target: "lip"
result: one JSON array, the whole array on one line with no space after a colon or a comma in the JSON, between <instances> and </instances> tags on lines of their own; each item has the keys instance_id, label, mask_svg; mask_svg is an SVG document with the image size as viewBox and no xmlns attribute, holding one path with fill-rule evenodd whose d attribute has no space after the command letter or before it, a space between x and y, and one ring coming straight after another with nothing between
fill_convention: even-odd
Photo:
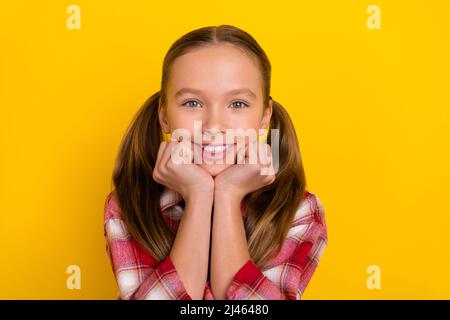
<instances>
[{"instance_id":1,"label":"lip","mask_svg":"<svg viewBox=\"0 0 450 320\"><path fill-rule=\"evenodd\" d=\"M208 163L211 163L215 161L221 160L225 160L226 158L233 148L234 144L203 144L193 143L197 148L201 150L201 152L203 159L208 161Z\"/></svg>"}]
</instances>

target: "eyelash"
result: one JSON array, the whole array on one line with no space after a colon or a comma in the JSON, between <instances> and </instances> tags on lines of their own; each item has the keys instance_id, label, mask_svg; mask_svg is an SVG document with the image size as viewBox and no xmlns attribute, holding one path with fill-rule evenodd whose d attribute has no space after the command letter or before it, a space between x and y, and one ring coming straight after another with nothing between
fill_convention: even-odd
<instances>
[{"instance_id":1,"label":"eyelash","mask_svg":"<svg viewBox=\"0 0 450 320\"><path fill-rule=\"evenodd\" d=\"M237 103L241 103L245 106L242 107L234 108L232 109L243 109L249 107L249 104L244 101L240 100L236 100L238 101L233 101L232 104ZM181 105L184 106L185 106L190 102L195 102L201 104L198 101L194 100L189 100L185 102ZM187 107L190 108L196 108L194 107Z\"/></svg>"}]
</instances>

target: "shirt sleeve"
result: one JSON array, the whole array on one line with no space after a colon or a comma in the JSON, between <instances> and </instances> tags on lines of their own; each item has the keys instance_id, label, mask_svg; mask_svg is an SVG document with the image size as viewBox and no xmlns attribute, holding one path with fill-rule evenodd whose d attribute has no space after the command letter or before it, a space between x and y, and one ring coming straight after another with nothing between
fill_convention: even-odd
<instances>
[{"instance_id":1,"label":"shirt sleeve","mask_svg":"<svg viewBox=\"0 0 450 320\"><path fill-rule=\"evenodd\" d=\"M106 245L106 249L119 290L117 299L122 300L192 300L186 291L173 263L170 256L166 256L164 260L160 262L147 253L131 235L127 229L125 224L121 217L120 210L115 195L111 192L106 199L104 209L104 233Z\"/></svg>"},{"instance_id":2,"label":"shirt sleeve","mask_svg":"<svg viewBox=\"0 0 450 320\"><path fill-rule=\"evenodd\" d=\"M300 300L302 295L316 268L327 243L327 232L323 207L318 197L308 191L295 216L294 222L282 247L281 254L283 262L277 263L262 272L251 258L236 273L227 292L227 300Z\"/></svg>"}]
</instances>

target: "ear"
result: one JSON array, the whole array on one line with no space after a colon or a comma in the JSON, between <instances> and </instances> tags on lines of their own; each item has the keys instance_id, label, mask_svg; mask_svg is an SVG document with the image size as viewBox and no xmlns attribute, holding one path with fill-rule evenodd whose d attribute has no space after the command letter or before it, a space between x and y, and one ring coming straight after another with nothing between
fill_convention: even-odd
<instances>
[{"instance_id":1,"label":"ear","mask_svg":"<svg viewBox=\"0 0 450 320\"><path fill-rule=\"evenodd\" d=\"M264 111L264 113L261 122L261 128L269 128L273 109L273 101L271 97L268 104L268 106Z\"/></svg>"},{"instance_id":2,"label":"ear","mask_svg":"<svg viewBox=\"0 0 450 320\"><path fill-rule=\"evenodd\" d=\"M165 134L166 133L170 133L170 128L168 120L167 113L165 106L162 103L160 98L159 97L158 104L158 116L161 127Z\"/></svg>"}]
</instances>

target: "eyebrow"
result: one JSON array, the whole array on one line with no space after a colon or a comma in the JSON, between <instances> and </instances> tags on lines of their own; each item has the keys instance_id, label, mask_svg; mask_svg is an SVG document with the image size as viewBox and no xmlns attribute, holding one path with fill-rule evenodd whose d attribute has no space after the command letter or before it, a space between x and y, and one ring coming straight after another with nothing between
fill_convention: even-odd
<instances>
[{"instance_id":1,"label":"eyebrow","mask_svg":"<svg viewBox=\"0 0 450 320\"><path fill-rule=\"evenodd\" d=\"M227 92L226 95L232 95L242 93L247 95L253 98L256 98L256 94L251 90L248 88L238 88L240 89L235 89ZM182 88L176 92L175 97L178 97L184 94L188 93L192 93L201 95L202 93L202 91L197 89L191 88Z\"/></svg>"}]
</instances>

